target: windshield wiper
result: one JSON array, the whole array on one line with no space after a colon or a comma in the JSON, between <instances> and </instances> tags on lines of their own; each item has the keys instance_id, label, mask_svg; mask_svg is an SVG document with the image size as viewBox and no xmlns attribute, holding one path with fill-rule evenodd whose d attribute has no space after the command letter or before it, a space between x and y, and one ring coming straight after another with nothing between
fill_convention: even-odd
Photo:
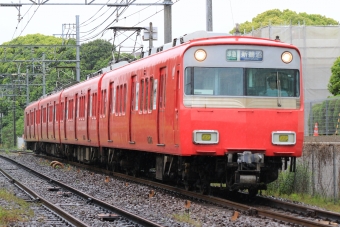
<instances>
[{"instance_id":1,"label":"windshield wiper","mask_svg":"<svg viewBox=\"0 0 340 227\"><path fill-rule=\"evenodd\" d=\"M277 103L278 107L281 107L281 86L280 81L278 75L278 71L276 76L277 78L277 86L278 96Z\"/></svg>"}]
</instances>

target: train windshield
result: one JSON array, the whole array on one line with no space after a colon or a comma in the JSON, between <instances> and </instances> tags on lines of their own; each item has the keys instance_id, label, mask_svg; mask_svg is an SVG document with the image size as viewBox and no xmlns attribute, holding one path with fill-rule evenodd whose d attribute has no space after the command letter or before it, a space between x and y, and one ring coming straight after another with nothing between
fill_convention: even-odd
<instances>
[{"instance_id":1,"label":"train windshield","mask_svg":"<svg viewBox=\"0 0 340 227\"><path fill-rule=\"evenodd\" d=\"M299 71L295 69L250 68L240 68L236 67L234 68L192 67L188 67L185 71L185 95L201 95L224 96L248 96L293 97L300 97L300 92L299 90L300 86Z\"/></svg>"}]
</instances>

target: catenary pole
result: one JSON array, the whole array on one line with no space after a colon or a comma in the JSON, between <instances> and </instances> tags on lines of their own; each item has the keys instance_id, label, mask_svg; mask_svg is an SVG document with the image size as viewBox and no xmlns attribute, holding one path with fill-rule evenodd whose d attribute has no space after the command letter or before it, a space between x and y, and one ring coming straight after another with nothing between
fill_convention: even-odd
<instances>
[{"instance_id":1,"label":"catenary pole","mask_svg":"<svg viewBox=\"0 0 340 227\"><path fill-rule=\"evenodd\" d=\"M206 0L206 30L209 31L213 31L213 27L212 14L212 0Z\"/></svg>"},{"instance_id":2,"label":"catenary pole","mask_svg":"<svg viewBox=\"0 0 340 227\"><path fill-rule=\"evenodd\" d=\"M171 7L173 3L172 4L172 0L164 0L164 36L164 43L168 43L172 41L172 16Z\"/></svg>"},{"instance_id":3,"label":"catenary pole","mask_svg":"<svg viewBox=\"0 0 340 227\"><path fill-rule=\"evenodd\" d=\"M76 81L80 82L80 43L79 26L80 28L79 23L79 15L76 15Z\"/></svg>"}]
</instances>

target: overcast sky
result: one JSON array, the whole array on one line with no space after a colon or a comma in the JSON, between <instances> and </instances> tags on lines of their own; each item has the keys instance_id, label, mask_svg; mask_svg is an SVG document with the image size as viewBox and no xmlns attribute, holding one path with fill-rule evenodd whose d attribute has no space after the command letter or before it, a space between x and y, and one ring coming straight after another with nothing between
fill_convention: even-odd
<instances>
[{"instance_id":1,"label":"overcast sky","mask_svg":"<svg viewBox=\"0 0 340 227\"><path fill-rule=\"evenodd\" d=\"M115 19L116 15L110 16L114 9L100 6L49 6L45 5L39 6L29 6L25 5L20 8L20 13L23 18L18 25L18 10L13 7L0 7L0 44L11 40L19 36L38 33L46 35L62 34L62 24L74 24L76 19L76 15L79 15L80 24L81 40L85 41L97 34L96 38L102 38L108 40L112 37L112 32L105 32L103 36L101 31ZM340 14L337 6L338 0L271 0L213 0L213 31L228 33L232 30L236 23L242 23L246 21L250 21L259 14L271 9L289 9L298 13L303 12L310 14L318 14L340 21ZM178 37L188 33L200 30L206 30L206 0L172 0L174 3L172 7L172 38ZM146 8L146 6L130 6L121 16L118 23L113 24L110 26L148 26L151 21L158 29L159 33L157 42L155 42L155 46L163 44L164 24L164 15L163 6L153 6ZM0 3L30 3L30 0L0 0ZM163 2L163 0L137 0L136 3L148 3ZM85 0L66 0L63 2L75 2L84 3ZM48 3L60 3L64 0L49 0ZM109 0L95 0L94 3L105 3ZM88 32L102 23L103 26L92 32ZM111 0L111 4L117 0ZM148 46L147 41L143 45ZM65 30L65 33L70 31Z\"/></svg>"}]
</instances>

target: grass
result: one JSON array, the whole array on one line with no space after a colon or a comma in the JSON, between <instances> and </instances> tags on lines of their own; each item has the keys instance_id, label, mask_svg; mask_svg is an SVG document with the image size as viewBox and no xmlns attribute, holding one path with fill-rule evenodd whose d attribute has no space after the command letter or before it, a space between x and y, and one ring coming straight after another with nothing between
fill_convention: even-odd
<instances>
[{"instance_id":1,"label":"grass","mask_svg":"<svg viewBox=\"0 0 340 227\"><path fill-rule=\"evenodd\" d=\"M179 214L175 214L174 213L173 218L179 222L186 223L190 224L196 227L200 227L203 225L200 222L195 220L190 217L190 213L186 212L185 213Z\"/></svg>"},{"instance_id":2,"label":"grass","mask_svg":"<svg viewBox=\"0 0 340 227\"><path fill-rule=\"evenodd\" d=\"M270 192L269 194L267 191L262 191L262 195L278 197L286 199L291 201L302 202L302 203L322 208L331 211L336 212L340 212L340 201L336 201L326 198L317 195L313 196L309 194L298 194L294 193L290 194L282 194Z\"/></svg>"},{"instance_id":3,"label":"grass","mask_svg":"<svg viewBox=\"0 0 340 227\"><path fill-rule=\"evenodd\" d=\"M262 191L262 195L273 196L283 198L291 201L302 202L302 203L322 208L331 211L336 212L340 212L340 201L338 198L335 202L333 198L326 197L318 194L312 196L311 189L311 173L309 169L303 164L299 165L298 163L297 168L295 173L284 171L280 172L277 180L269 184L268 185L268 191Z\"/></svg>"},{"instance_id":4,"label":"grass","mask_svg":"<svg viewBox=\"0 0 340 227\"><path fill-rule=\"evenodd\" d=\"M29 207L29 204L23 200L17 197L11 193L3 189L0 189L0 200L4 200L8 203L9 203L8 207L4 207L0 206L0 226L8 226L9 223L18 222L18 221L23 222L28 221L29 217L33 217L34 213Z\"/></svg>"}]
</instances>

